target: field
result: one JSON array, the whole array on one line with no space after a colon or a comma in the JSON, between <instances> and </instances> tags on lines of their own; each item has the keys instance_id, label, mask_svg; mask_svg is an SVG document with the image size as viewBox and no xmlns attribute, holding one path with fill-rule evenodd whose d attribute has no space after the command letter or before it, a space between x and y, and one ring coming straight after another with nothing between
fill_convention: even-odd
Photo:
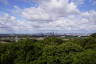
<instances>
[{"instance_id":1,"label":"field","mask_svg":"<svg viewBox=\"0 0 96 64\"><path fill-rule=\"evenodd\" d=\"M91 35L87 37L57 37L51 36L51 37L35 38L24 38L20 39L17 41L9 39L10 40L5 39L5 41L1 39L0 42L1 42L0 45L0 64L96 64L96 36L92 35Z\"/></svg>"}]
</instances>

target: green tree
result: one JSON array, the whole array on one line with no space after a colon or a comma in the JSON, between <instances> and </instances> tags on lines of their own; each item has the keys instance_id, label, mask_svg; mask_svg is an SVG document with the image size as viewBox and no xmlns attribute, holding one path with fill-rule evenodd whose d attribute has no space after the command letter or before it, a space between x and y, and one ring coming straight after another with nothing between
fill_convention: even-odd
<instances>
[{"instance_id":1,"label":"green tree","mask_svg":"<svg viewBox=\"0 0 96 64\"><path fill-rule=\"evenodd\" d=\"M73 60L72 64L96 64L96 51L95 50L91 50L90 49L86 50L83 52L73 55Z\"/></svg>"}]
</instances>

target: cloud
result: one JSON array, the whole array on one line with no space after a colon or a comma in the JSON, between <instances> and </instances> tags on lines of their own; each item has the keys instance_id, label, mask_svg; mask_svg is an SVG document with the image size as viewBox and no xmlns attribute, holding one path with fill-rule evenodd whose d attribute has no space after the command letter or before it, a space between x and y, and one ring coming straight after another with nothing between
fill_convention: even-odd
<instances>
[{"instance_id":1,"label":"cloud","mask_svg":"<svg viewBox=\"0 0 96 64\"><path fill-rule=\"evenodd\" d=\"M16 23L12 22L16 20L17 19L13 16L10 16L6 13L1 16L0 17L0 31L5 31L6 33L12 31L10 32L14 32L12 28L14 27L12 26Z\"/></svg>"},{"instance_id":2,"label":"cloud","mask_svg":"<svg viewBox=\"0 0 96 64\"><path fill-rule=\"evenodd\" d=\"M18 19L14 16L9 15L9 14L6 13L0 16L0 33L14 33L12 34L17 33L35 33L37 31L35 31L38 26L37 27L37 23L39 25L36 21L35 23L28 21L30 22Z\"/></svg>"},{"instance_id":3,"label":"cloud","mask_svg":"<svg viewBox=\"0 0 96 64\"><path fill-rule=\"evenodd\" d=\"M53 20L59 17L68 16L66 15L72 14L76 14L77 13L78 15L79 11L77 8L77 7L73 2L69 3L68 0L50 0L46 1L42 0L43 1L38 2L40 1L38 0L37 4L39 2L40 3L40 2L43 3L38 5L40 6L36 7L27 8L23 9L23 11L21 13L22 16L27 19L32 20Z\"/></svg>"},{"instance_id":4,"label":"cloud","mask_svg":"<svg viewBox=\"0 0 96 64\"><path fill-rule=\"evenodd\" d=\"M35 2L40 5L37 6L39 7L32 7L21 9L20 7L16 6L14 6L15 10L13 10L13 12L16 16L9 15L7 14L3 15L5 16L0 16L0 26L3 27L7 27L7 28L12 30L9 30L17 33L30 33L45 32L49 32L51 31L64 33L65 32L96 32L96 11L94 10L87 11L85 12L81 12L77 7L79 6L72 1L70 3L69 0L32 0ZM20 18L16 17L17 16L20 16L18 17Z\"/></svg>"}]
</instances>

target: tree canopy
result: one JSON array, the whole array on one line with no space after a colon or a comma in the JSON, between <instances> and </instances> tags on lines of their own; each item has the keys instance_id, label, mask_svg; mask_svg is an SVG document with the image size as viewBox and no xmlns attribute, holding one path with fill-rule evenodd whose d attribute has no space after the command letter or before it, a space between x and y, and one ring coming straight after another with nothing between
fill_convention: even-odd
<instances>
[{"instance_id":1,"label":"tree canopy","mask_svg":"<svg viewBox=\"0 0 96 64\"><path fill-rule=\"evenodd\" d=\"M60 38L52 37L48 37L42 40L27 39L19 40L19 41L15 43L16 42L10 43L11 42L7 43L0 43L0 64L96 64L96 38L92 35L88 36L90 37L85 38L75 39L66 41Z\"/></svg>"}]
</instances>

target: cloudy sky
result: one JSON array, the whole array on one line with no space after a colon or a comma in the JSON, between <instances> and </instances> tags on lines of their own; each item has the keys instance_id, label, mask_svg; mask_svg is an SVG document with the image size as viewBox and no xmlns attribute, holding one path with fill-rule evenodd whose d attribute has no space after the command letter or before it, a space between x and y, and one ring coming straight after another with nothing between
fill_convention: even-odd
<instances>
[{"instance_id":1,"label":"cloudy sky","mask_svg":"<svg viewBox=\"0 0 96 64\"><path fill-rule=\"evenodd\" d=\"M0 33L27 33L29 34L34 33L38 33L45 32L43 33L49 32L66 33L91 33L96 32L96 0L0 0Z\"/></svg>"}]
</instances>

